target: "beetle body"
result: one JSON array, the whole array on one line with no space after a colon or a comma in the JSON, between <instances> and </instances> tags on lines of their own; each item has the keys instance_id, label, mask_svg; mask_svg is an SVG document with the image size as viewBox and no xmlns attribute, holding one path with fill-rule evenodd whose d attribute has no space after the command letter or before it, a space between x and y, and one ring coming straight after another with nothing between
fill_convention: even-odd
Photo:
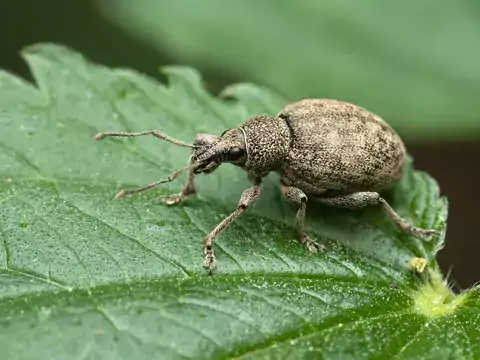
<instances>
[{"instance_id":1,"label":"beetle body","mask_svg":"<svg viewBox=\"0 0 480 360\"><path fill-rule=\"evenodd\" d=\"M406 155L405 147L401 139L387 123L377 116L355 105L333 100L307 99L288 105L275 117L257 117L249 120L241 126L245 132L248 160L244 167L247 172L256 177L264 177L270 170L282 173L285 185L298 187L308 195L317 196L324 194L350 193L360 191L379 191L396 181L402 178L405 169Z\"/></svg>"},{"instance_id":2,"label":"beetle body","mask_svg":"<svg viewBox=\"0 0 480 360\"><path fill-rule=\"evenodd\" d=\"M304 222L307 199L312 198L328 205L353 209L377 205L381 206L400 230L423 237L438 233L430 229L419 229L400 217L378 193L402 178L405 169L406 149L401 139L391 127L381 118L358 106L340 101L324 99L307 99L289 104L276 116L257 116L249 119L237 127L226 131L219 136L211 134L197 134L193 144L175 140L157 130L138 133L101 133L96 136L98 140L108 137L134 137L144 135L152 135L176 144L193 148L189 165L171 175L165 180L161 180L139 189L122 190L117 197L149 189L165 182L174 180L183 171L189 170L188 180L181 193L166 197L163 201L168 204L178 203L196 192L194 179L197 174L213 172L221 163L230 163L245 170L253 186L244 191L236 209L204 238L205 269L212 270L215 266L213 243L216 236L247 209L260 195L261 179L273 171L282 174L282 190L286 199L298 207L294 225L299 240L311 251L325 250L304 232Z\"/></svg>"}]
</instances>

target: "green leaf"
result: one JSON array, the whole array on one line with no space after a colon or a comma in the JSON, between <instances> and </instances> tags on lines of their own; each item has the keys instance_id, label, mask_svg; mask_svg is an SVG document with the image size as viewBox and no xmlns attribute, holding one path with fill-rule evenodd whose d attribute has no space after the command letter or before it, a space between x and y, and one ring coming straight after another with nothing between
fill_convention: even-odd
<instances>
[{"instance_id":1,"label":"green leaf","mask_svg":"<svg viewBox=\"0 0 480 360\"><path fill-rule=\"evenodd\" d=\"M207 94L196 71L178 66L165 69L169 82L168 87L133 71L114 70L89 63L81 55L56 45L44 44L27 48L23 53L36 79L36 87L6 72L0 72L0 349L5 359L122 359L313 358L479 358L480 317L478 288L456 297L440 280L434 254L443 244L443 237L429 243L399 234L378 208L356 212L309 206L308 227L312 236L328 247L328 253L311 255L292 238L291 226L294 210L283 202L273 175L266 184L260 202L224 232L216 244L219 268L215 276L207 276L202 269L202 237L233 209L247 184L244 173L231 166L220 167L214 174L199 178L200 195L178 206L166 207L157 200L157 195L180 190L180 181L139 196L116 200L112 197L120 188L143 185L185 165L190 150L149 138L95 142L93 137L98 131L160 129L187 142L198 132L218 133L241 122L255 113L277 113L286 102L270 91L253 85L234 85L223 92L232 99L222 100ZM447 201L439 197L437 185L428 175L411 170L392 195L392 204L398 212L416 224L445 231ZM426 272L419 277L407 269L412 257L424 257L428 263Z\"/></svg>"},{"instance_id":2,"label":"green leaf","mask_svg":"<svg viewBox=\"0 0 480 360\"><path fill-rule=\"evenodd\" d=\"M202 69L266 85L284 94L290 99L313 97L337 98L359 104L377 113L390 122L403 135L410 139L474 137L480 136L479 101L480 48L477 44L480 37L479 7L471 1L426 0L419 4L416 0L396 1L324 1L246 0L233 2L221 0L186 0L168 1L146 0L137 3L127 0L104 0L96 2L107 19L163 53L177 58L179 62L192 64Z\"/></svg>"}]
</instances>

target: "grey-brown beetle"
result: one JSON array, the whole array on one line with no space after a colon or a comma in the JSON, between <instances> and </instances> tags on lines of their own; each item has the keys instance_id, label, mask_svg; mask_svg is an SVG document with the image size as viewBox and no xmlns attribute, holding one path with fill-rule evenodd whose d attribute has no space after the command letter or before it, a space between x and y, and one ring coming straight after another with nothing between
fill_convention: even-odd
<instances>
[{"instance_id":1,"label":"grey-brown beetle","mask_svg":"<svg viewBox=\"0 0 480 360\"><path fill-rule=\"evenodd\" d=\"M323 250L323 246L317 244L303 231L307 199L311 198L328 205L353 209L380 204L399 229L423 237L439 233L434 230L417 228L401 218L378 193L401 179L404 173L406 160L406 150L402 141L392 128L379 117L356 105L328 99L305 99L288 105L276 116L254 116L237 127L226 131L219 136L210 134L197 134L193 144L176 140L157 130L134 133L101 133L94 137L98 140L108 137L132 137L151 135L178 145L193 148L188 166L172 174L167 178L137 189L123 190L117 194L117 198L149 189L166 182L172 181L185 171L189 171L188 180L181 193L164 198L164 202L169 205L178 203L196 192L194 176L201 173L212 173L221 163L231 163L244 169L253 185L243 192L236 210L216 226L204 239L205 269L212 270L215 266L213 243L216 236L247 209L259 197L262 178L272 171L282 174L282 190L286 199L298 206L294 227L300 241L312 252Z\"/></svg>"}]
</instances>

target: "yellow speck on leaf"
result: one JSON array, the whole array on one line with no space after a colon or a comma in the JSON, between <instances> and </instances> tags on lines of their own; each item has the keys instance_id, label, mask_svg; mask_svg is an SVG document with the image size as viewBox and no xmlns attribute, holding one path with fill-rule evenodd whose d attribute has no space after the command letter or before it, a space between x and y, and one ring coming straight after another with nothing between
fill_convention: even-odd
<instances>
[{"instance_id":1,"label":"yellow speck on leaf","mask_svg":"<svg viewBox=\"0 0 480 360\"><path fill-rule=\"evenodd\" d=\"M424 270L426 266L427 262L425 258L419 258L415 257L410 260L409 265L410 268L418 272L418 273L422 273Z\"/></svg>"}]
</instances>

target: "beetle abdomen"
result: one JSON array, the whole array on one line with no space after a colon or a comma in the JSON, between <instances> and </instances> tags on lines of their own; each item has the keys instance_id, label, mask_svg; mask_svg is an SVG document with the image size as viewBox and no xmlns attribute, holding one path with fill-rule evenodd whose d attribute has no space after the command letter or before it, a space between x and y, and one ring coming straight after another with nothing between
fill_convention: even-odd
<instances>
[{"instance_id":1,"label":"beetle abdomen","mask_svg":"<svg viewBox=\"0 0 480 360\"><path fill-rule=\"evenodd\" d=\"M297 186L306 192L319 194L327 190L336 190L348 192L367 190L378 190L402 178L405 166L406 152L404 144L392 128L379 117L356 105L333 100L321 99L307 99L290 104L284 108L278 116L284 119L290 128L291 136L290 150L283 168L284 177L291 186Z\"/></svg>"}]
</instances>

